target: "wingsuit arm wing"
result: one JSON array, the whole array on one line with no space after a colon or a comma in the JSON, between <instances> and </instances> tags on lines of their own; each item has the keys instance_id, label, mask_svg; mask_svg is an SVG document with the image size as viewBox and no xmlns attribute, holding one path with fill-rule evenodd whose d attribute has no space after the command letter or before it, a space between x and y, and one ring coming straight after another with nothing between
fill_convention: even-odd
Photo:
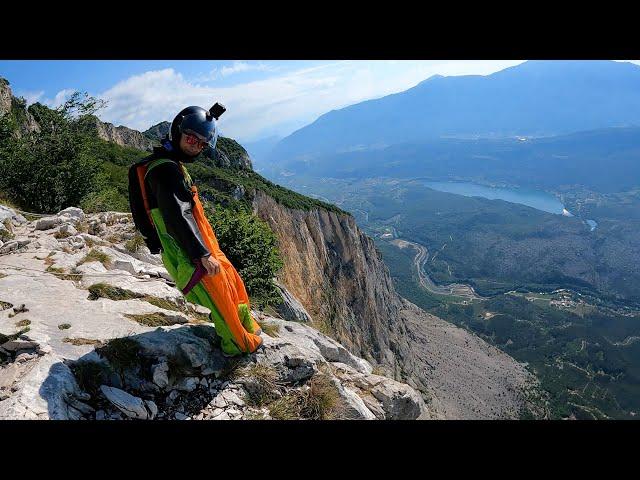
<instances>
[{"instance_id":1,"label":"wingsuit arm wing","mask_svg":"<svg viewBox=\"0 0 640 480\"><path fill-rule=\"evenodd\" d=\"M191 192L185 188L182 173L175 162L166 162L152 169L146 177L162 215L167 231L179 244L193 261L210 254L203 239L192 213Z\"/></svg>"}]
</instances>

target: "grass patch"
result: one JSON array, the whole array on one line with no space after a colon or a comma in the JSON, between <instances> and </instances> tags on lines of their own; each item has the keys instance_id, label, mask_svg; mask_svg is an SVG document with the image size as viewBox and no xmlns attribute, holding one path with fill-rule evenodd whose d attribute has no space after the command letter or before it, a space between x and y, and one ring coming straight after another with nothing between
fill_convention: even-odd
<instances>
[{"instance_id":1,"label":"grass patch","mask_svg":"<svg viewBox=\"0 0 640 480\"><path fill-rule=\"evenodd\" d=\"M132 372L135 376L149 380L151 379L151 368L156 359L143 355L143 351L141 345L131 337L122 337L109 340L105 345L95 349L97 354L108 361L111 371L119 375L123 386L129 389L133 388L133 392L137 392L137 388L134 384L127 387L127 379L125 372Z\"/></svg>"},{"instance_id":2,"label":"grass patch","mask_svg":"<svg viewBox=\"0 0 640 480\"><path fill-rule=\"evenodd\" d=\"M140 297L140 299L160 308L183 313L192 317L194 322L199 323L206 323L210 322L209 314L200 313L190 306L182 307L178 305L174 302L169 300L149 295Z\"/></svg>"},{"instance_id":3,"label":"grass patch","mask_svg":"<svg viewBox=\"0 0 640 480\"><path fill-rule=\"evenodd\" d=\"M80 233L88 233L89 229L89 225L86 220L82 220L75 225L76 230Z\"/></svg>"},{"instance_id":4,"label":"grass patch","mask_svg":"<svg viewBox=\"0 0 640 480\"><path fill-rule=\"evenodd\" d=\"M25 327L31 324L31 321L28 319L24 319L15 323L16 326L21 327Z\"/></svg>"},{"instance_id":5,"label":"grass patch","mask_svg":"<svg viewBox=\"0 0 640 480\"><path fill-rule=\"evenodd\" d=\"M144 296L140 298L157 307L169 310L177 311L181 312L183 310L179 306L172 302L168 300L157 297L151 296Z\"/></svg>"},{"instance_id":6,"label":"grass patch","mask_svg":"<svg viewBox=\"0 0 640 480\"><path fill-rule=\"evenodd\" d=\"M210 314L203 313L196 311L194 307L187 306L185 313L186 313L193 318L196 323L211 323L212 321L210 317Z\"/></svg>"},{"instance_id":7,"label":"grass patch","mask_svg":"<svg viewBox=\"0 0 640 480\"><path fill-rule=\"evenodd\" d=\"M269 412L271 417L278 420L295 420L300 419L301 405L303 402L302 395L295 392L291 394L288 394L273 402L269 406Z\"/></svg>"},{"instance_id":8,"label":"grass patch","mask_svg":"<svg viewBox=\"0 0 640 480\"><path fill-rule=\"evenodd\" d=\"M184 323L186 323L173 316L168 316L163 313L159 312L156 312L148 314L125 314L125 317L129 318L143 325L148 326L154 327L167 326Z\"/></svg>"},{"instance_id":9,"label":"grass patch","mask_svg":"<svg viewBox=\"0 0 640 480\"><path fill-rule=\"evenodd\" d=\"M5 242L14 238L14 234L9 231L3 229L1 230L0 231L0 241Z\"/></svg>"},{"instance_id":10,"label":"grass patch","mask_svg":"<svg viewBox=\"0 0 640 480\"><path fill-rule=\"evenodd\" d=\"M74 338L65 337L62 342L71 344L75 346L88 345L96 345L101 346L105 342L95 339L89 339L80 337Z\"/></svg>"},{"instance_id":11,"label":"grass patch","mask_svg":"<svg viewBox=\"0 0 640 480\"><path fill-rule=\"evenodd\" d=\"M85 257L78 262L76 266L86 263L94 261L100 261L107 269L111 264L111 258L106 254L96 249L92 249Z\"/></svg>"},{"instance_id":12,"label":"grass patch","mask_svg":"<svg viewBox=\"0 0 640 480\"><path fill-rule=\"evenodd\" d=\"M281 314L271 305L267 305L262 309L263 313L264 313L270 316L280 319L282 319Z\"/></svg>"},{"instance_id":13,"label":"grass patch","mask_svg":"<svg viewBox=\"0 0 640 480\"><path fill-rule=\"evenodd\" d=\"M119 235L113 234L111 234L106 237L105 236L105 240L111 243L119 243L122 239Z\"/></svg>"},{"instance_id":14,"label":"grass patch","mask_svg":"<svg viewBox=\"0 0 640 480\"><path fill-rule=\"evenodd\" d=\"M384 368L385 367L383 367L379 365L375 365L372 370L372 374L382 376L388 376Z\"/></svg>"},{"instance_id":15,"label":"grass patch","mask_svg":"<svg viewBox=\"0 0 640 480\"><path fill-rule=\"evenodd\" d=\"M273 402L269 405L270 415L276 419L286 420L295 419L328 420L337 419L341 411L339 393L336 386L332 383L328 375L317 374L312 377L308 383L309 388L304 390L295 390Z\"/></svg>"},{"instance_id":16,"label":"grass patch","mask_svg":"<svg viewBox=\"0 0 640 480\"><path fill-rule=\"evenodd\" d=\"M61 330L63 330L71 328L71 325L67 323L65 323L58 325L58 327Z\"/></svg>"},{"instance_id":17,"label":"grass patch","mask_svg":"<svg viewBox=\"0 0 640 480\"><path fill-rule=\"evenodd\" d=\"M88 297L89 300L96 300L100 298L106 298L114 301L135 299L144 297L141 295L134 292L110 285L103 282L91 285L88 289L90 293Z\"/></svg>"},{"instance_id":18,"label":"grass patch","mask_svg":"<svg viewBox=\"0 0 640 480\"><path fill-rule=\"evenodd\" d=\"M61 239L66 238L71 236L71 234L67 232L56 231L53 235L53 237L57 239Z\"/></svg>"},{"instance_id":19,"label":"grass patch","mask_svg":"<svg viewBox=\"0 0 640 480\"><path fill-rule=\"evenodd\" d=\"M136 235L131 239L126 242L125 242L124 246L126 250L133 253L137 252L137 251L141 246L145 245L145 243L144 239L141 234L137 233L136 234Z\"/></svg>"},{"instance_id":20,"label":"grass patch","mask_svg":"<svg viewBox=\"0 0 640 480\"><path fill-rule=\"evenodd\" d=\"M63 268L52 267L54 266L50 265L45 269L46 272L54 274L57 277L63 280L82 280L82 273L77 271L74 267L71 273L67 273Z\"/></svg>"},{"instance_id":21,"label":"grass patch","mask_svg":"<svg viewBox=\"0 0 640 480\"><path fill-rule=\"evenodd\" d=\"M281 326L270 322L261 322L263 323L258 322L258 323L263 331L263 332L269 336L274 338L279 337L280 327Z\"/></svg>"},{"instance_id":22,"label":"grass patch","mask_svg":"<svg viewBox=\"0 0 640 480\"><path fill-rule=\"evenodd\" d=\"M139 343L132 339L127 337L113 339L109 341L103 346L96 349L96 352L102 357L108 360L111 366L122 375L125 370L137 367L140 363L140 355L141 347Z\"/></svg>"},{"instance_id":23,"label":"grass patch","mask_svg":"<svg viewBox=\"0 0 640 480\"><path fill-rule=\"evenodd\" d=\"M91 285L88 289L90 293L88 299L91 300L96 300L100 298L106 298L114 301L136 299L140 299L160 308L183 313L190 316L195 317L195 322L209 322L208 315L200 313L189 307L181 307L172 301L153 296L140 294L101 282L96 284ZM130 314L125 315L139 323L149 326L165 326L183 323L175 319L160 312L155 312L157 313L136 315Z\"/></svg>"},{"instance_id":24,"label":"grass patch","mask_svg":"<svg viewBox=\"0 0 640 480\"><path fill-rule=\"evenodd\" d=\"M249 377L252 381L248 387L244 387L247 391L247 402L252 406L261 407L275 400L279 397L277 393L279 386L277 382L277 372L273 367L261 364L254 364L248 367L245 367L239 370L238 375L244 377Z\"/></svg>"},{"instance_id":25,"label":"grass patch","mask_svg":"<svg viewBox=\"0 0 640 480\"><path fill-rule=\"evenodd\" d=\"M79 361L73 363L70 367L80 388L89 394L95 399L100 393L100 386L103 384L108 384L110 373L108 367L102 363L91 361Z\"/></svg>"}]
</instances>

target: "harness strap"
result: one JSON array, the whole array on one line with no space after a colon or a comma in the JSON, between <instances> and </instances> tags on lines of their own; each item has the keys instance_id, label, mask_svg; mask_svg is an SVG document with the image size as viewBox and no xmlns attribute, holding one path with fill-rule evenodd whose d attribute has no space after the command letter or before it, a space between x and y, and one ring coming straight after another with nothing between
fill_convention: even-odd
<instances>
[{"instance_id":1,"label":"harness strap","mask_svg":"<svg viewBox=\"0 0 640 480\"><path fill-rule=\"evenodd\" d=\"M146 174L148 173L148 164L143 164L143 165L136 167L136 171L145 210L151 224L155 227L155 222L154 222L150 211L150 207L146 190L145 183Z\"/></svg>"}]
</instances>

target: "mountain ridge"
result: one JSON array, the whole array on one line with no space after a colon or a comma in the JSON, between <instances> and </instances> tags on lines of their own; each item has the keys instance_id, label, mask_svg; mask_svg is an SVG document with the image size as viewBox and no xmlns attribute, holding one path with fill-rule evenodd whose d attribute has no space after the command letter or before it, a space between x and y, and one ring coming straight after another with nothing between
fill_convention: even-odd
<instances>
[{"instance_id":1,"label":"mountain ridge","mask_svg":"<svg viewBox=\"0 0 640 480\"><path fill-rule=\"evenodd\" d=\"M428 79L405 91L352 105L320 116L316 121L296 131L278 143L269 158L274 164L291 158L319 156L358 144L366 145L377 142L392 144L452 134L495 136L540 135L554 135L615 125L633 124L640 125L640 65L608 61L530 61L486 76L453 76Z\"/></svg>"}]
</instances>

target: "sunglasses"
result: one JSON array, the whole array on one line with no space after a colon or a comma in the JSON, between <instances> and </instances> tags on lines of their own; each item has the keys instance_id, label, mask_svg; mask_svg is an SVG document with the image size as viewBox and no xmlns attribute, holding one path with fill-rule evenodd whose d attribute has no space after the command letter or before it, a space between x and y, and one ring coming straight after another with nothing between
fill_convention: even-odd
<instances>
[{"instance_id":1,"label":"sunglasses","mask_svg":"<svg viewBox=\"0 0 640 480\"><path fill-rule=\"evenodd\" d=\"M208 145L209 144L205 141L200 140L199 138L194 135L190 134L185 134L185 139L187 144L192 145L196 145L202 149Z\"/></svg>"}]
</instances>

